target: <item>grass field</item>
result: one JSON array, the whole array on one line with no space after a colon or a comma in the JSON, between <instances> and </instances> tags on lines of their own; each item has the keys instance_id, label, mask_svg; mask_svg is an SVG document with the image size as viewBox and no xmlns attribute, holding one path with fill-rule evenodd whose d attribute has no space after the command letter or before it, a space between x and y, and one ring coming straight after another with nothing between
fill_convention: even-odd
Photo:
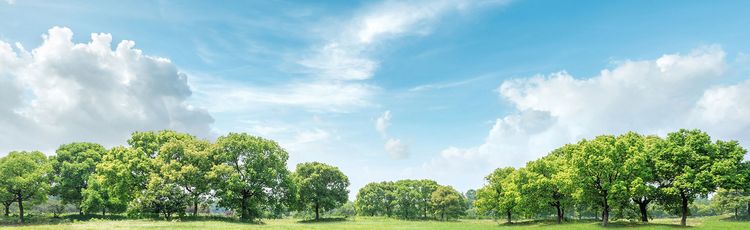
<instances>
[{"instance_id":1,"label":"grass field","mask_svg":"<svg viewBox=\"0 0 750 230\"><path fill-rule=\"evenodd\" d=\"M102 220L76 221L67 223L51 224L33 224L21 226L2 226L0 229L52 229L56 230L75 229L336 229L603 229L598 222L575 222L558 225L552 222L539 221L531 222L522 222L511 224L499 224L491 220L465 220L445 222L433 221L411 221L383 218L375 218L357 217L344 220L317 222L306 222L295 219L266 220L261 224L255 224L216 220L176 221L141 220ZM750 229L750 221L733 221L726 217L689 218L689 229ZM665 229L680 228L678 219L657 219L648 224L643 224L627 222L613 222L609 228Z\"/></svg>"}]
</instances>

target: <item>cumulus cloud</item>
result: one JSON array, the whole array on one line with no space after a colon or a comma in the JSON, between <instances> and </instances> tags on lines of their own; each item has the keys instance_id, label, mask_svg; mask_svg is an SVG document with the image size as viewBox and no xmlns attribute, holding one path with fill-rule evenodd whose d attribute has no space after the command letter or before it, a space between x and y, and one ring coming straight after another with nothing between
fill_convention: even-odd
<instances>
[{"instance_id":1,"label":"cumulus cloud","mask_svg":"<svg viewBox=\"0 0 750 230\"><path fill-rule=\"evenodd\" d=\"M428 169L436 167L467 167L462 163L478 163L486 174L496 166L522 166L526 162L537 158L562 145L601 134L617 134L633 130L641 133L662 135L680 128L701 128L716 138L737 139L746 144L750 142L750 79L737 84L722 85L723 80L728 78L728 66L725 53L719 46L709 46L696 49L686 54L672 54L664 55L655 60L625 61L590 78L576 78L565 72L508 80L502 83L498 89L499 95L515 107L516 111L510 115L497 119L484 142L480 146L465 148L448 147L439 157L423 166ZM471 183L475 185L482 184L480 179Z\"/></svg>"},{"instance_id":2,"label":"cumulus cloud","mask_svg":"<svg viewBox=\"0 0 750 230\"><path fill-rule=\"evenodd\" d=\"M72 30L55 26L44 35L42 44L28 52L21 44L15 43L15 49L5 42L0 41L0 123L4 128L0 130L0 151L5 152L14 149L32 149L51 150L63 143L74 141L93 141L107 145L122 144L133 130L174 129L205 137L210 136L210 125L214 119L204 110L193 106L186 102L192 92L187 83L187 76L179 71L168 59L144 55L141 50L134 48L135 42L126 40L119 42L114 50L111 46L112 38L111 34L92 34L89 43L74 43Z\"/></svg>"}]
</instances>

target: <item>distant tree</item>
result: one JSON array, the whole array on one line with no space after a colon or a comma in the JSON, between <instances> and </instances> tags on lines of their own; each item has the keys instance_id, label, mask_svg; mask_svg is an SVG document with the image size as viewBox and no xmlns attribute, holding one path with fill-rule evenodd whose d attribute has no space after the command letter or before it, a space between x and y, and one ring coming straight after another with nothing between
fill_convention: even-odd
<instances>
[{"instance_id":1,"label":"distant tree","mask_svg":"<svg viewBox=\"0 0 750 230\"><path fill-rule=\"evenodd\" d=\"M724 212L729 211L733 212L735 218L739 218L740 209L744 208L747 203L750 199L750 197L744 195L743 191L732 189L727 189L720 188L713 196L710 201L712 206L717 210Z\"/></svg>"},{"instance_id":2,"label":"distant tree","mask_svg":"<svg viewBox=\"0 0 750 230\"><path fill-rule=\"evenodd\" d=\"M1 175L0 176L0 203L2 203L4 207L4 216L9 216L10 212L10 207L15 201L16 203L16 197L12 194L5 188L9 187L5 184L4 183L3 185L5 176Z\"/></svg>"},{"instance_id":3,"label":"distant tree","mask_svg":"<svg viewBox=\"0 0 750 230\"><path fill-rule=\"evenodd\" d=\"M102 156L107 150L99 144L81 142L62 145L56 150L56 156L51 157L52 173L54 182L51 188L51 193L60 197L63 204L72 204L79 208L80 215L84 213L80 206L83 199L81 192L88 187L88 177L95 172L96 166L101 160Z\"/></svg>"},{"instance_id":4,"label":"distant tree","mask_svg":"<svg viewBox=\"0 0 750 230\"><path fill-rule=\"evenodd\" d=\"M485 178L488 183L477 191L477 197L474 204L480 212L488 213L494 217L498 217L501 215L505 215L508 223L512 223L512 214L517 210L520 199L520 194L517 186L515 183L516 170L511 167L498 168Z\"/></svg>"},{"instance_id":5,"label":"distant tree","mask_svg":"<svg viewBox=\"0 0 750 230\"><path fill-rule=\"evenodd\" d=\"M465 203L465 199L462 194L457 191L449 186L439 186L431 195L431 203L435 211L436 215L440 217L440 221L441 220L445 221L451 218L456 218L463 214L466 209Z\"/></svg>"},{"instance_id":6,"label":"distant tree","mask_svg":"<svg viewBox=\"0 0 750 230\"><path fill-rule=\"evenodd\" d=\"M399 180L394 183L395 213L396 211L397 215L404 219L413 219L419 216L420 209L418 205L420 199L421 193L417 190L420 186L418 180Z\"/></svg>"},{"instance_id":7,"label":"distant tree","mask_svg":"<svg viewBox=\"0 0 750 230\"><path fill-rule=\"evenodd\" d=\"M347 188L349 185L348 177L341 172L338 168L325 164L317 162L310 162L298 164L293 175L294 180L299 189L298 197L300 204L300 208L315 211L315 220L319 220L320 216L320 211L325 210L329 210L340 206L347 202L349 192Z\"/></svg>"},{"instance_id":8,"label":"distant tree","mask_svg":"<svg viewBox=\"0 0 750 230\"><path fill-rule=\"evenodd\" d=\"M240 220L252 220L260 216L264 210L278 206L291 204L294 200L295 188L286 166L288 155L276 142L242 133L231 133L226 136L218 137L212 152L216 162L208 176L211 182L220 206L232 209L240 213Z\"/></svg>"},{"instance_id":9,"label":"distant tree","mask_svg":"<svg viewBox=\"0 0 750 230\"><path fill-rule=\"evenodd\" d=\"M428 215L431 211L432 207L431 201L432 193L437 190L440 186L436 181L430 180L422 179L424 180L418 180L416 184L416 188L419 194L417 197L416 205L420 210L423 218L428 218Z\"/></svg>"},{"instance_id":10,"label":"distant tree","mask_svg":"<svg viewBox=\"0 0 750 230\"><path fill-rule=\"evenodd\" d=\"M465 192L466 203L467 209L472 209L473 207L473 203L476 199L476 190L474 189L470 189Z\"/></svg>"},{"instance_id":11,"label":"distant tree","mask_svg":"<svg viewBox=\"0 0 750 230\"><path fill-rule=\"evenodd\" d=\"M24 201L38 203L46 200L49 189L50 173L51 169L47 158L43 153L36 151L28 152L22 151L10 152L7 156L0 158L0 180L0 184L4 185L7 192L14 196L18 205L19 211L19 215L21 223L25 223L24 214Z\"/></svg>"}]
</instances>

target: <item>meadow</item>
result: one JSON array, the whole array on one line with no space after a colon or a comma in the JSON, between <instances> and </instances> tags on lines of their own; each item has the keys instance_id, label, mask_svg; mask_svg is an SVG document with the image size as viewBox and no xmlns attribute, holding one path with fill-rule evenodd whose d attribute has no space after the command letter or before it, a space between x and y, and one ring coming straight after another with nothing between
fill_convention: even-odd
<instances>
[{"instance_id":1,"label":"meadow","mask_svg":"<svg viewBox=\"0 0 750 230\"><path fill-rule=\"evenodd\" d=\"M52 229L56 230L77 229L439 229L593 229L606 229L597 221L572 221L557 225L554 220L544 221L521 221L510 224L501 223L491 220L479 220L465 219L454 221L425 221L403 220L380 217L351 217L347 219L326 219L322 221L306 221L292 218L264 220L260 223L248 223L233 221L229 219L217 219L177 220L171 221L144 219L135 220L131 219L91 219L84 221L79 221L74 218L64 216L57 219L43 218L37 219L31 218L29 223L25 225L12 225L0 226L0 229ZM614 221L606 228L663 229L685 228L692 229L750 229L750 221L736 221L727 216L704 217L690 218L688 227L679 227L680 219L655 219L647 224L625 221Z\"/></svg>"}]
</instances>

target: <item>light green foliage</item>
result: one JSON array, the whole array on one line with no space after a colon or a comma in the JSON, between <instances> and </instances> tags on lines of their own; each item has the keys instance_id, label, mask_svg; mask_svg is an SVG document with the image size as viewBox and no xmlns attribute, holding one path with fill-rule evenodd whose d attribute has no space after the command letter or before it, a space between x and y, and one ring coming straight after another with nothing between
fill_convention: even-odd
<instances>
[{"instance_id":1,"label":"light green foliage","mask_svg":"<svg viewBox=\"0 0 750 230\"><path fill-rule=\"evenodd\" d=\"M24 202L37 203L46 200L49 189L50 174L51 168L47 158L43 153L36 151L29 152L21 151L15 151L0 159L0 184L7 193L15 197L19 210L20 221L24 223Z\"/></svg>"},{"instance_id":2,"label":"light green foliage","mask_svg":"<svg viewBox=\"0 0 750 230\"><path fill-rule=\"evenodd\" d=\"M399 180L394 183L395 208L395 212L402 218L406 219L427 218L427 215L430 213L432 206L430 201L432 193L440 186L435 181L427 180Z\"/></svg>"},{"instance_id":3,"label":"light green foliage","mask_svg":"<svg viewBox=\"0 0 750 230\"><path fill-rule=\"evenodd\" d=\"M739 218L739 214L743 208L745 208L747 203L750 202L750 197L745 195L741 190L730 189L726 189L720 188L716 192L711 199L711 206L716 210L723 212L729 212L733 213L735 218Z\"/></svg>"},{"instance_id":4,"label":"light green foliage","mask_svg":"<svg viewBox=\"0 0 750 230\"><path fill-rule=\"evenodd\" d=\"M260 217L263 210L280 208L286 204L292 204L295 192L295 188L286 167L288 153L275 142L243 133L231 133L226 136L219 137L212 152L216 162L208 176L212 180L211 185L214 190L220 206L239 211L241 220L252 220Z\"/></svg>"},{"instance_id":5,"label":"light green foliage","mask_svg":"<svg viewBox=\"0 0 750 230\"><path fill-rule=\"evenodd\" d=\"M211 156L210 158L211 145L209 142L192 138L187 138L173 139L163 144L155 161L155 165L161 177L165 179L167 183L177 185L186 193L183 199L188 199L192 206L193 216L197 215L199 204L206 199L206 196L210 189L208 181L208 174L213 166Z\"/></svg>"},{"instance_id":6,"label":"light green foliage","mask_svg":"<svg viewBox=\"0 0 750 230\"><path fill-rule=\"evenodd\" d=\"M513 167L508 167L504 168L498 168L485 178L488 183L477 191L477 196L474 205L481 212L494 217L505 215L509 224L512 220L512 214L518 210L521 197L517 184L520 175Z\"/></svg>"},{"instance_id":7,"label":"light green foliage","mask_svg":"<svg viewBox=\"0 0 750 230\"><path fill-rule=\"evenodd\" d=\"M311 210L315 212L315 219L318 220L320 216L320 211L329 210L340 206L347 202L349 192L347 188L349 185L349 179L336 167L317 162L298 163L293 177L299 189L298 197L300 204L300 208L307 210Z\"/></svg>"},{"instance_id":8,"label":"light green foliage","mask_svg":"<svg viewBox=\"0 0 750 230\"><path fill-rule=\"evenodd\" d=\"M572 197L575 189L569 163L567 161L576 149L571 145L567 145L554 151L545 157L531 162L527 163L525 170L519 170L519 180L518 185L521 196L521 205L526 212L537 213L546 213L551 207L556 212L558 224L563 221L565 207L572 206Z\"/></svg>"},{"instance_id":9,"label":"light green foliage","mask_svg":"<svg viewBox=\"0 0 750 230\"><path fill-rule=\"evenodd\" d=\"M720 172L731 166L723 159L719 156L731 154L729 153L719 153L707 134L699 130L688 130L682 129L676 132L669 133L663 148L657 153L656 168L661 184L660 192L664 194L665 205L674 207L677 202L682 217L681 224L686 226L686 218L689 213L689 209L688 205L698 196L705 196L709 193L715 190L718 182L716 178L722 176L712 174ZM717 167L713 166L716 161Z\"/></svg>"},{"instance_id":10,"label":"light green foliage","mask_svg":"<svg viewBox=\"0 0 750 230\"><path fill-rule=\"evenodd\" d=\"M465 203L465 199L463 195L450 186L439 186L431 195L430 201L433 207L436 216L439 216L439 219L444 221L453 218L457 218L462 215L466 209Z\"/></svg>"},{"instance_id":11,"label":"light green foliage","mask_svg":"<svg viewBox=\"0 0 750 230\"><path fill-rule=\"evenodd\" d=\"M98 196L92 194L97 193L103 197L107 197L112 207L120 207L128 203L133 200L140 190L145 187L152 167L152 160L138 151L121 146L112 148L103 155L101 163L97 165L96 173L92 176L96 178L99 188L90 190L88 197L94 199ZM95 201L91 201L88 210L92 211L95 209L100 210L101 206L97 209L93 204L101 202ZM84 203L87 203L86 199L84 195Z\"/></svg>"},{"instance_id":12,"label":"light green foliage","mask_svg":"<svg viewBox=\"0 0 750 230\"><path fill-rule=\"evenodd\" d=\"M119 199L123 196L117 191L112 189L118 188L115 186L106 186L104 176L93 174L88 180L88 187L82 191L83 200L81 204L82 210L86 213L92 213L101 212L103 216L107 213L123 213L127 207L127 202Z\"/></svg>"},{"instance_id":13,"label":"light green foliage","mask_svg":"<svg viewBox=\"0 0 750 230\"><path fill-rule=\"evenodd\" d=\"M58 196L62 199L63 204L73 204L80 209L81 204L83 197L81 192L88 187L88 178L94 173L96 166L101 160L102 156L107 150L99 144L91 143L81 142L62 145L56 150L56 156L51 158L51 162L53 174L53 185L51 189L51 193Z\"/></svg>"},{"instance_id":14,"label":"light green foliage","mask_svg":"<svg viewBox=\"0 0 750 230\"><path fill-rule=\"evenodd\" d=\"M390 217L393 213L396 205L396 188L393 182L383 181L385 182L375 182L369 183L359 190L355 202L355 206L359 215L372 216L382 215Z\"/></svg>"}]
</instances>

